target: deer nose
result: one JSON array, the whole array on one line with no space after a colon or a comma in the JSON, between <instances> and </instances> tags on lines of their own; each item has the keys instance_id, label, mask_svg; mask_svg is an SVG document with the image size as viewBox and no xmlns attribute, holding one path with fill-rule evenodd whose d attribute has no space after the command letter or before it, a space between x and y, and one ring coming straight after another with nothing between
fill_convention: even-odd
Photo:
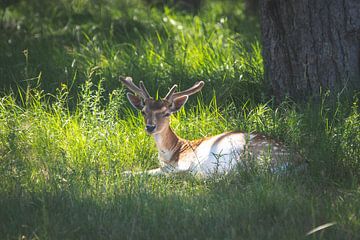
<instances>
[{"instance_id":1,"label":"deer nose","mask_svg":"<svg viewBox=\"0 0 360 240\"><path fill-rule=\"evenodd\" d=\"M156 125L146 125L146 130L150 133L154 131L156 127Z\"/></svg>"}]
</instances>

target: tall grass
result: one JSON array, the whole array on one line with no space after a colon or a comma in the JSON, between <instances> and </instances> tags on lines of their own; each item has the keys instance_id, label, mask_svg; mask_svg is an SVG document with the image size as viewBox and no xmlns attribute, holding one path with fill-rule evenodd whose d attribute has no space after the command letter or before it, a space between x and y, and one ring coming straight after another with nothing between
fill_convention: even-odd
<instances>
[{"instance_id":1,"label":"tall grass","mask_svg":"<svg viewBox=\"0 0 360 240\"><path fill-rule=\"evenodd\" d=\"M53 93L63 83L75 87L85 82L86 77L95 70L94 79L106 79L104 83L107 90L118 88L118 75L130 75L135 79L143 79L154 93L159 87L165 92L168 85L176 83L185 88L200 79L206 81L206 90L210 91L214 88L226 94L217 94L223 100L234 98L244 102L249 99L260 100L264 97L263 71L260 45L256 42L242 42L238 40L245 35L230 31L236 23L226 17L230 9L236 9L232 15L235 19L245 19L242 5L227 3L225 9L221 2L208 2L197 17L169 8L150 8L138 1L112 1L105 4L101 2L95 4L89 1L76 1L72 4L66 0L57 3L45 1L20 2L5 13L5 19L9 19L9 25L2 34L3 41L1 48L5 50L0 59L4 82L23 80L27 82L42 72L42 88ZM256 32L254 25L249 32ZM26 56L21 52L26 49ZM73 78L76 72L78 77ZM244 24L245 20L239 22Z\"/></svg>"},{"instance_id":2,"label":"tall grass","mask_svg":"<svg viewBox=\"0 0 360 240\"><path fill-rule=\"evenodd\" d=\"M157 166L156 149L153 142L143 129L141 115L132 111L125 102L121 92L114 91L105 105L99 104L103 91L101 83L92 89L92 82L86 81L79 95L78 105L74 113L67 105L69 96L65 85L54 97L37 89L28 89L20 94L23 103L19 104L12 93L4 97L0 101L1 179L1 209L2 221L0 233L5 239L24 236L28 238L129 238L190 238L194 237L233 238L304 238L306 232L323 223L336 221L337 225L320 238L352 238L357 236L358 191L348 189L342 183L344 179L356 185L358 176L359 162L358 148L353 146L359 143L358 134L359 118L356 100L347 116L332 122L331 126L324 124L335 118L321 111L316 118L307 111L302 113L286 104L274 110L264 103L250 109L245 105L240 109L234 106L221 109L217 106L215 95L211 104L204 104L200 98L197 105L183 110L172 118L172 126L179 135L191 139L210 135L233 129L262 132L283 139L287 144L298 148L310 160L309 173L298 175L278 176L263 170L240 169L231 175L205 180L190 177L160 178L137 177L125 178L120 172L130 169L149 169ZM338 107L336 114L346 114ZM346 188L332 189L339 184ZM312 144L316 144L315 152Z\"/></svg>"},{"instance_id":3,"label":"tall grass","mask_svg":"<svg viewBox=\"0 0 360 240\"><path fill-rule=\"evenodd\" d=\"M359 238L360 191L358 187L360 168L360 124L358 95L348 100L330 101L325 92L320 103L313 102L296 104L288 100L276 105L271 101L264 78L256 17L245 17L243 4L232 1L205 1L197 13L170 6L152 7L141 1L73 1L63 0L58 1L20 1L6 8L3 15L0 48L0 74L3 90L0 100L0 239L150 239L354 239ZM135 81L143 80L154 95L162 96L176 82L182 90L200 79L206 82L205 88L178 113L171 117L171 125L176 133L185 139L194 139L234 130L261 132L280 140L303 155L309 163L307 171L300 173L274 174L261 167L239 169L230 174L207 179L200 179L190 176L158 177L124 177L121 173L125 170L137 170L150 169L158 166L157 153L154 141L144 132L141 114L131 109L117 79L119 75L131 75ZM333 221L337 224L306 236L314 228Z\"/></svg>"}]
</instances>

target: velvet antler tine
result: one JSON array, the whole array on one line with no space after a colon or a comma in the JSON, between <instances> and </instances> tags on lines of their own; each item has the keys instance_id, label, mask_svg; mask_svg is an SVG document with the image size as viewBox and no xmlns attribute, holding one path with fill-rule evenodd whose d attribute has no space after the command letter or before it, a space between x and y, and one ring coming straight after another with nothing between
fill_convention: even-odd
<instances>
[{"instance_id":1,"label":"velvet antler tine","mask_svg":"<svg viewBox=\"0 0 360 240\"><path fill-rule=\"evenodd\" d=\"M171 96L171 99L174 99L179 97L185 95L189 96L194 94L200 91L204 85L205 83L202 81L198 81L200 82L195 83L192 87L184 91L179 92L175 93Z\"/></svg>"},{"instance_id":2,"label":"velvet antler tine","mask_svg":"<svg viewBox=\"0 0 360 240\"><path fill-rule=\"evenodd\" d=\"M176 90L177 86L176 84L174 85L172 86L174 87L172 87L164 98L165 100L169 101Z\"/></svg>"},{"instance_id":3,"label":"velvet antler tine","mask_svg":"<svg viewBox=\"0 0 360 240\"><path fill-rule=\"evenodd\" d=\"M140 81L140 85L139 83L141 90L142 88L143 93L145 94L147 98L151 98L151 97L144 84L143 81Z\"/></svg>"},{"instance_id":4,"label":"velvet antler tine","mask_svg":"<svg viewBox=\"0 0 360 240\"><path fill-rule=\"evenodd\" d=\"M150 98L150 96L145 87L143 84L143 83L140 82L140 88L136 86L133 82L131 77L124 77L120 76L120 80L129 90L145 99Z\"/></svg>"},{"instance_id":5,"label":"velvet antler tine","mask_svg":"<svg viewBox=\"0 0 360 240\"><path fill-rule=\"evenodd\" d=\"M119 78L122 83L130 90L135 93L140 94L141 90L141 89L138 88L133 82L131 77L122 77L122 76Z\"/></svg>"}]
</instances>

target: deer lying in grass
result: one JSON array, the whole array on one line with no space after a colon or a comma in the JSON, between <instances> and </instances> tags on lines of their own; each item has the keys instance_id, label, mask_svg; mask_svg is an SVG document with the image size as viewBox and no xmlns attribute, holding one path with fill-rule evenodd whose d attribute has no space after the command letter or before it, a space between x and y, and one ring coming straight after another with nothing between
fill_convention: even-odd
<instances>
[{"instance_id":1,"label":"deer lying in grass","mask_svg":"<svg viewBox=\"0 0 360 240\"><path fill-rule=\"evenodd\" d=\"M122 78L121 76L120 80L132 93L127 93L127 97L133 107L141 111L145 121L145 128L146 132L154 137L158 151L158 155L161 167L143 172L152 175L186 172L202 176L209 176L218 173L227 173L239 164L244 164L245 159L251 158L256 160L263 161L266 156L274 163L282 161L289 156L287 149L282 145L274 140L266 137L260 134L254 134L238 132L228 132L213 136L191 141L180 138L173 132L170 126L170 115L178 111L186 102L190 96L200 91L204 85L203 81L198 82L190 88L181 92L176 92L177 85L174 85L163 99L159 100L154 100L149 94L142 81L140 81L139 87L135 85L130 77ZM130 170L125 172L125 174L131 174Z\"/></svg>"}]
</instances>

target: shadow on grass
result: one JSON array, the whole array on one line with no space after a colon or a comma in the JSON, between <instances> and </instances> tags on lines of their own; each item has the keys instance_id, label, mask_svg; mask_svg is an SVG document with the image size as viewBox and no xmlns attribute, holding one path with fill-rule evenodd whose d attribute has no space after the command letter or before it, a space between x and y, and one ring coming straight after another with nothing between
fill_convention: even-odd
<instances>
[{"instance_id":1,"label":"shadow on grass","mask_svg":"<svg viewBox=\"0 0 360 240\"><path fill-rule=\"evenodd\" d=\"M123 186L119 189L106 192L93 194L83 194L84 190L76 190L32 193L24 192L18 195L12 194L1 194L0 201L0 235L2 239L15 239L24 236L28 239L36 238L47 239L199 239L306 239L305 234L313 228L329 221L334 221L334 217L340 209L330 203L331 198L325 194L314 195L298 182L288 179L282 179L266 176L256 176L246 180L243 175L235 177L226 177L204 181L187 177L183 178L147 178L142 180L138 178L122 181ZM350 239L359 236L354 232L346 232L343 225L337 225L312 236L318 239Z\"/></svg>"},{"instance_id":2,"label":"shadow on grass","mask_svg":"<svg viewBox=\"0 0 360 240\"><path fill-rule=\"evenodd\" d=\"M19 86L24 88L29 85L35 87L39 82L41 88L48 92L52 93L64 83L77 89L85 81L87 69L79 66L73 53L81 54L82 45L101 43L105 42L109 45L122 43L135 42L149 35L154 35L156 30L160 33L164 33L159 25L157 30L153 25L134 19L131 13L135 8L130 4L123 2L108 4L103 6L98 3L90 5L85 5L76 9L77 5L73 3L68 6L63 2L59 3L48 1L19 1L0 12L5 14L0 23L0 80L0 91L11 88L15 89ZM111 13L112 7L121 9L122 17L116 17ZM112 79L111 74L107 74L105 78ZM95 61L89 58L85 61Z\"/></svg>"}]
</instances>

